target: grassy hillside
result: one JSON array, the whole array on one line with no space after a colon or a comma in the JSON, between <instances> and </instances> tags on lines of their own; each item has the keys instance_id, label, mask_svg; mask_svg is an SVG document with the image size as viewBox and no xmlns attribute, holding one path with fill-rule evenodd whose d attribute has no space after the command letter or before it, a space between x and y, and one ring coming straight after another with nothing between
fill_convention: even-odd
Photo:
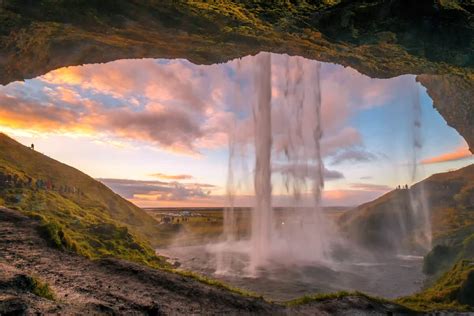
<instances>
[{"instance_id":1,"label":"grassy hillside","mask_svg":"<svg viewBox=\"0 0 474 316\"><path fill-rule=\"evenodd\" d=\"M159 240L160 236L156 221L142 210L114 193L104 185L79 171L20 144L4 134L0 134L0 203L10 208L17 209L42 220L42 232L51 242L53 246L71 250L92 258L101 257L109 255L158 266L163 264L162 260L156 256L149 242Z\"/></svg>"},{"instance_id":2,"label":"grassy hillside","mask_svg":"<svg viewBox=\"0 0 474 316\"><path fill-rule=\"evenodd\" d=\"M402 189L394 190L375 200L361 205L340 217L341 228L353 239L370 248L377 249L386 249L393 250L397 248L410 245L413 233L417 230L416 222L412 221L413 208L410 202L410 196L420 196L422 191L425 195L427 204L430 211L433 240L433 246L440 245L452 245L474 233L474 164L458 170L434 175L414 185L409 189Z\"/></svg>"},{"instance_id":3,"label":"grassy hillside","mask_svg":"<svg viewBox=\"0 0 474 316\"><path fill-rule=\"evenodd\" d=\"M411 232L416 228L411 220L412 209L409 200L409 190L401 189L392 191L380 197L373 201L363 204L341 216L339 220L340 225L345 233L358 243L376 252L395 251L400 248L410 248L410 235L405 232ZM405 227L401 222L409 225Z\"/></svg>"},{"instance_id":4,"label":"grassy hillside","mask_svg":"<svg viewBox=\"0 0 474 316\"><path fill-rule=\"evenodd\" d=\"M434 175L414 185L408 190L395 190L371 202L362 205L343 215L340 219L341 227L350 238L376 252L391 250L410 249L416 228L415 222L410 222L412 209L409 199L410 192L414 193L423 189L428 202L433 236L432 249L424 258L424 272L429 275L429 286L420 293L399 300L399 302L415 309L422 310L455 308L459 309L468 308L467 305L474 306L474 255L474 164L458 170ZM405 219L405 226L399 224L401 217Z\"/></svg>"},{"instance_id":5,"label":"grassy hillside","mask_svg":"<svg viewBox=\"0 0 474 316\"><path fill-rule=\"evenodd\" d=\"M420 293L395 300L399 303L419 311L449 310L466 311L472 311L474 304L474 261L466 260L459 260L451 269L446 272L432 285Z\"/></svg>"}]
</instances>

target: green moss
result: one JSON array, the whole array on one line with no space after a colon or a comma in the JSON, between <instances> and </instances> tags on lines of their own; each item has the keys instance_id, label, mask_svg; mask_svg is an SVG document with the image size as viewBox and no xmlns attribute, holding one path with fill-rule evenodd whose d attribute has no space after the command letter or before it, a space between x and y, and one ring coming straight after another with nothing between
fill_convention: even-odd
<instances>
[{"instance_id":1,"label":"green moss","mask_svg":"<svg viewBox=\"0 0 474 316\"><path fill-rule=\"evenodd\" d=\"M397 302L419 311L448 310L464 311L471 310L474 306L468 306L462 296L468 292L472 294L473 288L466 288L466 286L472 287L472 284L467 284L474 273L474 262L467 260L460 260L453 268L447 272L431 286L420 293L398 299Z\"/></svg>"},{"instance_id":2,"label":"green moss","mask_svg":"<svg viewBox=\"0 0 474 316\"><path fill-rule=\"evenodd\" d=\"M32 292L36 295L50 300L54 300L55 298L54 293L48 284L46 283L41 282L39 279L33 278L33 290Z\"/></svg>"},{"instance_id":3,"label":"green moss","mask_svg":"<svg viewBox=\"0 0 474 316\"><path fill-rule=\"evenodd\" d=\"M63 249L66 245L66 241L64 237L64 233L61 226L60 225L54 222L43 222L40 227L40 231L45 239L48 240L51 245L59 249Z\"/></svg>"},{"instance_id":4,"label":"green moss","mask_svg":"<svg viewBox=\"0 0 474 316\"><path fill-rule=\"evenodd\" d=\"M458 42L446 43L454 25L447 23L438 29L448 34L442 47L431 29L420 28L420 17L405 16L413 10L392 10L393 18L384 18L389 7L386 1L373 1L367 2L328 0L315 1L305 0L298 1L230 0L129 1L37 0L31 6L31 1L3 0L5 23L0 23L0 34L5 34L2 42L16 54L11 57L12 62L5 66L4 82L21 79L66 65L108 61L121 58L164 57L186 58L196 63L215 63L264 50L291 54L354 66L361 72L379 77L395 76L404 73L465 73L470 71L459 67L471 62L469 40L463 45L459 45L461 39L456 37ZM469 6L463 1L450 0L454 5L443 5L438 13L441 21L450 21L453 14L461 14L458 36L469 37L470 33L465 17L469 14ZM73 59L63 57L65 50L59 47L70 47L75 53ZM188 50L191 42L193 49ZM420 47L420 35L423 43Z\"/></svg>"}]
</instances>

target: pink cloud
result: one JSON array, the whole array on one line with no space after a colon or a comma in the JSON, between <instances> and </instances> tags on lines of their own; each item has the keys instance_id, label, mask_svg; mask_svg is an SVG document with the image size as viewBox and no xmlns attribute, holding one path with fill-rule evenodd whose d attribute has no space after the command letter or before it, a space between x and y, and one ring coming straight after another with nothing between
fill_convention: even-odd
<instances>
[{"instance_id":1,"label":"pink cloud","mask_svg":"<svg viewBox=\"0 0 474 316\"><path fill-rule=\"evenodd\" d=\"M250 56L219 65L199 66L184 60L159 61L150 59L136 60L121 60L105 64L89 65L59 69L35 80L36 83L45 85L44 91L24 91L25 84L1 88L4 98L13 92L10 100L0 105L3 124L10 126L25 126L42 131L67 131L85 131L128 140L145 142L163 149L182 153L195 154L204 149L212 149L226 147L231 127L235 125L237 133L234 137L240 143L251 143L253 136L251 107L254 97L252 78L254 67L254 58ZM325 65L321 70L322 108L321 112L323 128L322 150L325 157L340 149L364 145L360 133L347 122L357 109L378 105L396 97L403 83L403 79L387 80L374 80L364 76L349 68ZM316 62L299 57L290 57L283 55L272 55L273 113L274 143L277 153L288 145L286 125L292 119L288 109L299 102L314 102L303 90L312 91L315 82L311 72L305 72L302 78L298 70L315 68ZM314 114L310 111L303 116L303 130L308 131L315 119ZM289 88L286 78L302 83ZM311 144L311 133L307 133L305 143ZM17 108L7 105L11 102L24 105ZM40 106L40 102L47 102L47 107ZM290 102L290 107L284 104Z\"/></svg>"}]
</instances>

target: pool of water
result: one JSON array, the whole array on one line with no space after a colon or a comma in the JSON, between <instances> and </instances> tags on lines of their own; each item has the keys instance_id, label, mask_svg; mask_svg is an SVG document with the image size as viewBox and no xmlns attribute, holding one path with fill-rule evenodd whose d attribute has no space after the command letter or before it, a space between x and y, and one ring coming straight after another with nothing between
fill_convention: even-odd
<instances>
[{"instance_id":1,"label":"pool of water","mask_svg":"<svg viewBox=\"0 0 474 316\"><path fill-rule=\"evenodd\" d=\"M215 244L209 245L171 247L157 250L159 254L168 257L171 262L179 262L180 269L193 271L222 281L233 286L261 294L270 299L278 301L289 300L309 294L334 292L342 290L352 291L356 290L369 294L389 298L394 298L414 293L421 288L424 278L422 271L422 256L401 255L365 260L359 259L348 262L324 262L293 265L289 264L280 264L286 260L277 260L281 263L272 262L258 272L258 276L251 276L246 270L248 259L243 252L236 251L233 256L232 271L222 274L215 274L216 265ZM235 249L241 248L242 244L236 245Z\"/></svg>"}]
</instances>

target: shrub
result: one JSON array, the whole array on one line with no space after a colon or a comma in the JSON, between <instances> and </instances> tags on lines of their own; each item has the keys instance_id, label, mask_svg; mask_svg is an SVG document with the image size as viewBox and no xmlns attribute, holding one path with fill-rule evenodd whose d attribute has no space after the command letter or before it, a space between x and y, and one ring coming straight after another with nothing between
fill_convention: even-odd
<instances>
[{"instance_id":1,"label":"shrub","mask_svg":"<svg viewBox=\"0 0 474 316\"><path fill-rule=\"evenodd\" d=\"M43 222L40 226L40 232L45 239L50 243L50 245L58 249L65 250L63 249L76 250L77 245L74 244L64 231L63 226L54 221L46 222L44 219Z\"/></svg>"},{"instance_id":2,"label":"shrub","mask_svg":"<svg viewBox=\"0 0 474 316\"><path fill-rule=\"evenodd\" d=\"M54 300L55 298L54 293L48 284L35 277L30 276L28 275L22 274L17 276L16 276L14 280L12 281L14 286L20 289L20 290L30 292L36 295L47 299Z\"/></svg>"},{"instance_id":3,"label":"shrub","mask_svg":"<svg viewBox=\"0 0 474 316\"><path fill-rule=\"evenodd\" d=\"M54 300L55 298L54 293L48 284L36 278L32 277L30 277L31 281L31 292L36 295L50 300Z\"/></svg>"}]
</instances>

